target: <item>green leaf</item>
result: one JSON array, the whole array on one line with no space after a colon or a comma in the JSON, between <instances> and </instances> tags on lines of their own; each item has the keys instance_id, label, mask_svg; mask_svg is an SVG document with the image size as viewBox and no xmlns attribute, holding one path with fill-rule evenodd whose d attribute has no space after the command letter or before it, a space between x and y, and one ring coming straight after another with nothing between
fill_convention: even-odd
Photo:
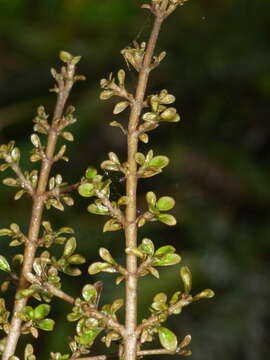
<instances>
[{"instance_id":1,"label":"green leaf","mask_svg":"<svg viewBox=\"0 0 270 360\"><path fill-rule=\"evenodd\" d=\"M62 137L68 141L72 142L74 141L74 137L72 133L67 131L65 131L61 133Z\"/></svg>"},{"instance_id":2,"label":"green leaf","mask_svg":"<svg viewBox=\"0 0 270 360\"><path fill-rule=\"evenodd\" d=\"M1 255L0 256L0 270L7 272L10 272L11 271L10 266L7 260Z\"/></svg>"},{"instance_id":3,"label":"green leaf","mask_svg":"<svg viewBox=\"0 0 270 360\"><path fill-rule=\"evenodd\" d=\"M176 225L177 222L173 215L167 214L161 214L157 216L158 220L166 224L167 225L172 226Z\"/></svg>"},{"instance_id":4,"label":"green leaf","mask_svg":"<svg viewBox=\"0 0 270 360\"><path fill-rule=\"evenodd\" d=\"M136 256L142 259L146 258L145 257L144 253L137 248L126 248L125 251L126 254L131 254Z\"/></svg>"},{"instance_id":5,"label":"green leaf","mask_svg":"<svg viewBox=\"0 0 270 360\"><path fill-rule=\"evenodd\" d=\"M24 359L27 360L34 360L36 357L32 354L34 354L34 350L32 345L31 344L27 344L25 348L24 355Z\"/></svg>"},{"instance_id":6,"label":"green leaf","mask_svg":"<svg viewBox=\"0 0 270 360\"><path fill-rule=\"evenodd\" d=\"M82 290L82 295L85 301L90 302L94 302L97 297L97 292L96 288L92 285L90 284L88 284L84 286Z\"/></svg>"},{"instance_id":7,"label":"green leaf","mask_svg":"<svg viewBox=\"0 0 270 360\"><path fill-rule=\"evenodd\" d=\"M42 304L38 306L34 309L34 318L35 320L39 320L43 319L49 314L51 306L47 304Z\"/></svg>"},{"instance_id":8,"label":"green leaf","mask_svg":"<svg viewBox=\"0 0 270 360\"><path fill-rule=\"evenodd\" d=\"M156 295L155 296L153 300L155 302L164 303L164 305L167 301L167 295L164 293L159 293Z\"/></svg>"},{"instance_id":9,"label":"green leaf","mask_svg":"<svg viewBox=\"0 0 270 360\"><path fill-rule=\"evenodd\" d=\"M100 248L99 250L99 254L102 259L107 262L111 264L116 264L115 260L114 260L109 251L105 248Z\"/></svg>"},{"instance_id":10,"label":"green leaf","mask_svg":"<svg viewBox=\"0 0 270 360\"><path fill-rule=\"evenodd\" d=\"M69 52L63 51L62 50L59 54L60 61L61 60L66 63L67 63L71 62L73 57L72 56Z\"/></svg>"},{"instance_id":11,"label":"green leaf","mask_svg":"<svg viewBox=\"0 0 270 360\"><path fill-rule=\"evenodd\" d=\"M157 203L157 208L161 211L167 211L172 209L175 205L175 201L172 197L164 196L159 199Z\"/></svg>"},{"instance_id":12,"label":"green leaf","mask_svg":"<svg viewBox=\"0 0 270 360\"><path fill-rule=\"evenodd\" d=\"M162 168L166 167L169 163L169 158L165 156L155 156L149 163L148 165L150 166L159 167L157 168Z\"/></svg>"},{"instance_id":13,"label":"green leaf","mask_svg":"<svg viewBox=\"0 0 270 360\"><path fill-rule=\"evenodd\" d=\"M75 265L84 264L86 262L85 258L79 254L75 254L71 256L68 259L68 263L71 264L77 264Z\"/></svg>"},{"instance_id":14,"label":"green leaf","mask_svg":"<svg viewBox=\"0 0 270 360\"><path fill-rule=\"evenodd\" d=\"M93 184L89 183L84 183L80 185L78 189L79 194L84 197L91 197L95 195L94 186Z\"/></svg>"},{"instance_id":15,"label":"green leaf","mask_svg":"<svg viewBox=\"0 0 270 360\"><path fill-rule=\"evenodd\" d=\"M109 213L109 211L107 207L101 204L97 204L99 205L92 203L94 204L90 204L87 209L90 213L98 215L108 215Z\"/></svg>"},{"instance_id":16,"label":"green leaf","mask_svg":"<svg viewBox=\"0 0 270 360\"><path fill-rule=\"evenodd\" d=\"M177 340L176 336L173 332L168 329L164 327L160 327L158 331L159 339L161 344L166 350L174 352L175 351L176 351L178 343Z\"/></svg>"},{"instance_id":17,"label":"green leaf","mask_svg":"<svg viewBox=\"0 0 270 360\"><path fill-rule=\"evenodd\" d=\"M138 164L142 166L143 164L144 166L145 161L145 157L143 153L137 152L135 155L135 159Z\"/></svg>"},{"instance_id":18,"label":"green leaf","mask_svg":"<svg viewBox=\"0 0 270 360\"><path fill-rule=\"evenodd\" d=\"M100 329L87 329L83 334L82 336L76 337L81 345L85 345L89 346L93 344L94 341L97 336L101 331Z\"/></svg>"},{"instance_id":19,"label":"green leaf","mask_svg":"<svg viewBox=\"0 0 270 360\"><path fill-rule=\"evenodd\" d=\"M142 242L138 248L140 250L148 255L152 256L154 253L155 248L153 243L150 239L146 238L145 237L142 241Z\"/></svg>"},{"instance_id":20,"label":"green leaf","mask_svg":"<svg viewBox=\"0 0 270 360\"><path fill-rule=\"evenodd\" d=\"M65 245L63 256L65 257L69 257L73 254L75 250L77 245L76 246L76 241L75 237L72 237L68 239Z\"/></svg>"},{"instance_id":21,"label":"green leaf","mask_svg":"<svg viewBox=\"0 0 270 360\"><path fill-rule=\"evenodd\" d=\"M85 173L86 180L87 179L93 179L97 174L97 169L93 167L88 167Z\"/></svg>"},{"instance_id":22,"label":"green leaf","mask_svg":"<svg viewBox=\"0 0 270 360\"><path fill-rule=\"evenodd\" d=\"M0 236L12 236L13 235L13 231L9 229L0 229Z\"/></svg>"},{"instance_id":23,"label":"green leaf","mask_svg":"<svg viewBox=\"0 0 270 360\"><path fill-rule=\"evenodd\" d=\"M96 262L92 264L91 264L88 269L89 274L92 275L96 274L102 271L109 272L116 272L116 271L112 265L107 263L100 262Z\"/></svg>"},{"instance_id":24,"label":"green leaf","mask_svg":"<svg viewBox=\"0 0 270 360\"><path fill-rule=\"evenodd\" d=\"M180 270L180 275L184 285L185 293L189 293L191 291L192 287L192 275L190 269L189 270L188 266L182 266Z\"/></svg>"},{"instance_id":25,"label":"green leaf","mask_svg":"<svg viewBox=\"0 0 270 360\"><path fill-rule=\"evenodd\" d=\"M122 225L115 219L111 219L109 220L105 223L103 228L103 232L114 231L120 230L122 227Z\"/></svg>"},{"instance_id":26,"label":"green leaf","mask_svg":"<svg viewBox=\"0 0 270 360\"><path fill-rule=\"evenodd\" d=\"M55 322L53 321L55 320L49 319L43 319L37 322L37 326L38 328L43 330L46 331L52 331L54 327Z\"/></svg>"},{"instance_id":27,"label":"green leaf","mask_svg":"<svg viewBox=\"0 0 270 360\"><path fill-rule=\"evenodd\" d=\"M181 257L177 254L166 254L160 259L158 259L154 260L153 264L151 265L156 266L166 266L178 264L181 260Z\"/></svg>"},{"instance_id":28,"label":"green leaf","mask_svg":"<svg viewBox=\"0 0 270 360\"><path fill-rule=\"evenodd\" d=\"M111 306L111 312L114 313L118 311L123 305L124 303L123 299L118 299L116 300L115 300Z\"/></svg>"},{"instance_id":29,"label":"green leaf","mask_svg":"<svg viewBox=\"0 0 270 360\"><path fill-rule=\"evenodd\" d=\"M147 192L146 197L147 202L149 206L149 207L153 208L151 207L155 207L156 203L156 196L154 192Z\"/></svg>"},{"instance_id":30,"label":"green leaf","mask_svg":"<svg viewBox=\"0 0 270 360\"><path fill-rule=\"evenodd\" d=\"M175 252L175 248L174 247L170 245L166 245L161 247L155 252L155 256L158 257L162 256L166 254L171 254Z\"/></svg>"},{"instance_id":31,"label":"green leaf","mask_svg":"<svg viewBox=\"0 0 270 360\"><path fill-rule=\"evenodd\" d=\"M192 301L197 301L201 299L206 299L214 297L215 295L214 291L210 289L206 289L204 290L195 296L193 297Z\"/></svg>"}]
</instances>

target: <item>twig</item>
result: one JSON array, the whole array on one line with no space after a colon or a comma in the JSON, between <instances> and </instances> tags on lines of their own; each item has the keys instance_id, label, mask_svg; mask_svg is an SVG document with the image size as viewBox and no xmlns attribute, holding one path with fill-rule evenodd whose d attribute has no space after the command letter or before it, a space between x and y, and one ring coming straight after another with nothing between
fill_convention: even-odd
<instances>
[{"instance_id":1,"label":"twig","mask_svg":"<svg viewBox=\"0 0 270 360\"><path fill-rule=\"evenodd\" d=\"M162 348L160 349L143 350L137 351L137 356L140 357L152 355L174 355L178 352L174 351L170 351ZM95 356L83 357L75 359L73 360L108 360L113 359L118 357L118 355L116 352L115 354L105 355L99 355Z\"/></svg>"},{"instance_id":2,"label":"twig","mask_svg":"<svg viewBox=\"0 0 270 360\"><path fill-rule=\"evenodd\" d=\"M190 304L192 298L190 295L184 294L183 293L183 297L176 303L172 305L167 309L163 311L162 310L162 314L169 316L173 314L176 309L182 308ZM160 313L151 316L137 327L136 332L137 337L139 337L143 329L153 326L160 322Z\"/></svg>"},{"instance_id":3,"label":"twig","mask_svg":"<svg viewBox=\"0 0 270 360\"><path fill-rule=\"evenodd\" d=\"M138 181L137 174L137 164L135 159L135 155L138 150L138 133L137 129L140 117L144 104L144 99L150 71L150 67L157 40L163 20L162 16L155 14L155 20L149 41L146 50L142 66L139 75L135 98L131 106L131 111L129 119L127 142L128 150L128 167L129 171L126 178L126 194L129 199L126 209L126 224L125 228L126 248L137 248L137 225L136 221L137 213L137 185ZM137 356L137 339L136 335L137 317L137 260L136 256L132 254L128 254L126 258L126 266L128 273L126 281L126 297L125 320L126 331L125 346L125 360L135 360Z\"/></svg>"}]
</instances>

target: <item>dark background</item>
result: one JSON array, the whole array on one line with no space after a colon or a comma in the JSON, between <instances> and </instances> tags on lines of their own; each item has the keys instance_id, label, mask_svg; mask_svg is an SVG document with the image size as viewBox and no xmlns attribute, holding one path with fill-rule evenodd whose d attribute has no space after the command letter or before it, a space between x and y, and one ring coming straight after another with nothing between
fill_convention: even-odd
<instances>
[{"instance_id":1,"label":"dark background","mask_svg":"<svg viewBox=\"0 0 270 360\"><path fill-rule=\"evenodd\" d=\"M140 147L144 153L152 147L156 154L167 154L171 160L170 166L159 176L141 181L139 190L141 204L146 191L152 190L161 195L172 195L177 201L175 213L179 223L174 229L156 223L145 226L138 237L149 237L159 246L172 243L184 258L182 263L191 266L194 279L194 292L209 287L215 290L216 298L187 307L182 315L172 317L167 325L182 337L190 332L193 336L192 347L194 360L258 360L267 359L270 353L269 348L269 263L270 152L269 102L270 94L270 53L269 40L270 0L251 1L247 0L191 0L165 22L158 44L158 51L167 50L167 57L159 68L152 73L149 88L150 93L166 88L177 97L177 106L183 120L176 124L164 124L151 134L151 144ZM114 101L103 102L99 101L99 80L110 72L126 66L120 55L120 50L131 44L132 40L145 41L151 28L151 18L146 10L139 10L140 1L134 0L31 0L0 0L0 142L5 143L14 138L23 152L22 167L30 170L27 154L31 147L29 138L36 107L43 103L50 112L53 108L54 96L47 91L53 84L49 71L51 66L59 65L58 54L61 49L84 56L78 69L87 76L87 82L76 84L71 101L76 105L78 121L73 127L76 142L68 148L69 164L62 163L53 171L71 182L76 182L89 164L96 166L107 157L108 151L114 151L125 161L125 141L119 130L107 126L115 117L112 113ZM76 205L62 213L54 209L44 215L56 229L64 225L74 226L80 250L87 258L87 264L98 259L97 252L99 247L106 247L121 261L121 252L124 248L122 234L102 233L104 218L88 214L86 208L88 201L75 195ZM56 299L53 313L57 323L55 332L42 337L40 344L42 350L37 359L47 359L50 351L68 352L68 335L72 334L74 325L66 322L65 315L71 307ZM178 274L179 265L162 270L160 282L149 276L142 279L140 287L140 317L147 314L153 295L161 290L171 294L181 286ZM0 206L1 210L0 227L8 227L11 222L17 222L26 232L30 211L30 201L26 198L14 203L12 189L1 185ZM83 284L101 279L105 282L102 302L106 303L123 295L123 286L115 287L112 275L89 277L86 265L80 287L77 280L64 277L64 288L77 297ZM9 258L19 248L9 249L7 239L1 238L1 252ZM117 196L125 189L114 174L113 194ZM127 70L131 90L136 80L135 72ZM7 304L11 308L13 291L7 293ZM92 350L103 353L105 349L101 346ZM126 113L118 118L127 122Z\"/></svg>"}]
</instances>

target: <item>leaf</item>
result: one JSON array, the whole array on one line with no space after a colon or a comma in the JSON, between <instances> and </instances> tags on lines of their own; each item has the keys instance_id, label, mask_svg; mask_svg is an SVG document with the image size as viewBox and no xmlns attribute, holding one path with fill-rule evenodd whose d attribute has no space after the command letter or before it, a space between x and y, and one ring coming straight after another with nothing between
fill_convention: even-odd
<instances>
[{"instance_id":1,"label":"leaf","mask_svg":"<svg viewBox=\"0 0 270 360\"><path fill-rule=\"evenodd\" d=\"M177 222L173 215L167 214L161 214L157 216L158 220L166 224L167 225L172 226L176 225Z\"/></svg>"},{"instance_id":2,"label":"leaf","mask_svg":"<svg viewBox=\"0 0 270 360\"><path fill-rule=\"evenodd\" d=\"M143 153L137 152L135 155L135 159L138 164L142 166L143 164L144 166L145 161L145 157Z\"/></svg>"},{"instance_id":3,"label":"leaf","mask_svg":"<svg viewBox=\"0 0 270 360\"><path fill-rule=\"evenodd\" d=\"M18 186L18 183L16 179L10 178L6 178L3 180L3 184L7 186L15 187Z\"/></svg>"},{"instance_id":4,"label":"leaf","mask_svg":"<svg viewBox=\"0 0 270 360\"><path fill-rule=\"evenodd\" d=\"M162 168L166 167L169 163L169 158L165 156L163 156L159 155L161 156L156 156L149 162L149 166L153 166L155 167Z\"/></svg>"},{"instance_id":5,"label":"leaf","mask_svg":"<svg viewBox=\"0 0 270 360\"><path fill-rule=\"evenodd\" d=\"M90 284L88 284L84 286L82 290L82 295L85 301L90 302L94 302L97 297L97 292L96 288L92 285Z\"/></svg>"},{"instance_id":6,"label":"leaf","mask_svg":"<svg viewBox=\"0 0 270 360\"><path fill-rule=\"evenodd\" d=\"M109 272L116 272L116 271L112 265L104 262L96 262L92 264L91 264L88 269L89 274L92 275L96 274L102 271Z\"/></svg>"},{"instance_id":7,"label":"leaf","mask_svg":"<svg viewBox=\"0 0 270 360\"><path fill-rule=\"evenodd\" d=\"M109 99L113 96L115 95L115 91L111 90L105 90L101 92L100 95L100 100L105 100Z\"/></svg>"},{"instance_id":8,"label":"leaf","mask_svg":"<svg viewBox=\"0 0 270 360\"><path fill-rule=\"evenodd\" d=\"M178 343L177 340L176 336L173 332L168 329L164 327L160 327L158 331L159 339L161 344L165 349L173 352L176 351Z\"/></svg>"},{"instance_id":9,"label":"leaf","mask_svg":"<svg viewBox=\"0 0 270 360\"><path fill-rule=\"evenodd\" d=\"M126 248L125 251L126 254L131 254L136 256L142 259L145 257L144 253L138 249L136 248Z\"/></svg>"},{"instance_id":10,"label":"leaf","mask_svg":"<svg viewBox=\"0 0 270 360\"><path fill-rule=\"evenodd\" d=\"M111 219L109 220L105 223L103 228L103 232L114 231L120 230L122 227L122 225L115 219Z\"/></svg>"},{"instance_id":11,"label":"leaf","mask_svg":"<svg viewBox=\"0 0 270 360\"><path fill-rule=\"evenodd\" d=\"M192 340L191 335L186 335L179 345L179 349L180 347L181 349L189 345L191 341Z\"/></svg>"},{"instance_id":12,"label":"leaf","mask_svg":"<svg viewBox=\"0 0 270 360\"><path fill-rule=\"evenodd\" d=\"M142 142L147 144L149 142L149 138L148 134L144 133L141 133L139 136L139 138Z\"/></svg>"},{"instance_id":13,"label":"leaf","mask_svg":"<svg viewBox=\"0 0 270 360\"><path fill-rule=\"evenodd\" d=\"M0 270L7 272L10 272L11 271L10 266L7 260L1 255L0 256Z\"/></svg>"},{"instance_id":14,"label":"leaf","mask_svg":"<svg viewBox=\"0 0 270 360\"><path fill-rule=\"evenodd\" d=\"M85 259L82 255L78 254L73 254L75 255L71 255L68 259L68 263L71 264L77 264L75 265L83 264L87 261Z\"/></svg>"},{"instance_id":15,"label":"leaf","mask_svg":"<svg viewBox=\"0 0 270 360\"><path fill-rule=\"evenodd\" d=\"M155 207L156 203L156 196L154 192L147 192L146 197L147 202L149 206L149 207L153 208L151 207Z\"/></svg>"},{"instance_id":16,"label":"leaf","mask_svg":"<svg viewBox=\"0 0 270 360\"><path fill-rule=\"evenodd\" d=\"M93 179L97 174L97 169L93 167L88 167L85 173L86 180L87 179Z\"/></svg>"},{"instance_id":17,"label":"leaf","mask_svg":"<svg viewBox=\"0 0 270 360\"><path fill-rule=\"evenodd\" d=\"M72 142L74 141L74 137L72 133L67 131L65 131L61 133L62 137L66 140Z\"/></svg>"},{"instance_id":18,"label":"leaf","mask_svg":"<svg viewBox=\"0 0 270 360\"><path fill-rule=\"evenodd\" d=\"M153 243L150 239L146 238L145 237L142 241L142 242L138 248L140 250L148 255L152 256L154 253L155 248Z\"/></svg>"},{"instance_id":19,"label":"leaf","mask_svg":"<svg viewBox=\"0 0 270 360\"><path fill-rule=\"evenodd\" d=\"M99 250L99 254L102 259L107 262L111 264L116 264L115 260L114 260L109 251L105 248L100 248Z\"/></svg>"},{"instance_id":20,"label":"leaf","mask_svg":"<svg viewBox=\"0 0 270 360\"><path fill-rule=\"evenodd\" d=\"M43 319L49 314L51 306L47 304L42 304L38 306L34 309L34 318L35 320L39 320Z\"/></svg>"},{"instance_id":21,"label":"leaf","mask_svg":"<svg viewBox=\"0 0 270 360\"><path fill-rule=\"evenodd\" d=\"M175 248L174 247L170 245L166 245L161 247L155 252L155 256L158 257L162 256L166 254L171 254L175 252Z\"/></svg>"},{"instance_id":22,"label":"leaf","mask_svg":"<svg viewBox=\"0 0 270 360\"><path fill-rule=\"evenodd\" d=\"M24 355L24 359L27 360L33 360L35 359L34 352L33 346L31 344L27 344L25 348Z\"/></svg>"},{"instance_id":23,"label":"leaf","mask_svg":"<svg viewBox=\"0 0 270 360\"><path fill-rule=\"evenodd\" d=\"M0 236L12 236L13 235L13 231L9 229L0 229Z\"/></svg>"},{"instance_id":24,"label":"leaf","mask_svg":"<svg viewBox=\"0 0 270 360\"><path fill-rule=\"evenodd\" d=\"M81 184L78 189L79 194L84 197L91 197L95 195L94 186L92 183L83 183L85 184Z\"/></svg>"},{"instance_id":25,"label":"leaf","mask_svg":"<svg viewBox=\"0 0 270 360\"><path fill-rule=\"evenodd\" d=\"M111 306L111 312L114 313L118 311L123 305L124 304L124 300L122 299L119 299L115 300Z\"/></svg>"},{"instance_id":26,"label":"leaf","mask_svg":"<svg viewBox=\"0 0 270 360\"><path fill-rule=\"evenodd\" d=\"M167 295L164 293L159 293L156 295L155 296L153 300L155 302L164 303L164 305L167 301Z\"/></svg>"},{"instance_id":27,"label":"leaf","mask_svg":"<svg viewBox=\"0 0 270 360\"><path fill-rule=\"evenodd\" d=\"M130 104L129 101L124 101L117 103L114 108L113 113L114 114L116 115L120 113L126 109Z\"/></svg>"},{"instance_id":28,"label":"leaf","mask_svg":"<svg viewBox=\"0 0 270 360\"><path fill-rule=\"evenodd\" d=\"M193 297L192 301L197 301L201 299L208 299L214 297L215 295L214 291L210 289L206 289L204 290L195 296Z\"/></svg>"},{"instance_id":29,"label":"leaf","mask_svg":"<svg viewBox=\"0 0 270 360\"><path fill-rule=\"evenodd\" d=\"M61 60L66 63L70 63L71 62L73 58L71 54L65 51L61 51L59 55L60 60Z\"/></svg>"},{"instance_id":30,"label":"leaf","mask_svg":"<svg viewBox=\"0 0 270 360\"><path fill-rule=\"evenodd\" d=\"M154 266L166 266L178 264L181 260L181 257L177 254L166 254L160 259L158 259L154 260L153 265Z\"/></svg>"},{"instance_id":31,"label":"leaf","mask_svg":"<svg viewBox=\"0 0 270 360\"><path fill-rule=\"evenodd\" d=\"M54 320L50 319L43 319L37 322L37 327L40 329L47 331L52 331L54 327L55 323Z\"/></svg>"},{"instance_id":32,"label":"leaf","mask_svg":"<svg viewBox=\"0 0 270 360\"><path fill-rule=\"evenodd\" d=\"M159 199L157 203L157 208L161 211L167 211L172 209L175 205L175 201L172 197L164 196Z\"/></svg>"},{"instance_id":33,"label":"leaf","mask_svg":"<svg viewBox=\"0 0 270 360\"><path fill-rule=\"evenodd\" d=\"M122 85L123 87L125 80L125 71L122 69L121 68L118 72L117 76L118 76L119 85Z\"/></svg>"},{"instance_id":34,"label":"leaf","mask_svg":"<svg viewBox=\"0 0 270 360\"><path fill-rule=\"evenodd\" d=\"M63 256L65 257L69 257L73 254L75 250L77 245L76 244L76 238L74 237L72 237L68 239L65 245Z\"/></svg>"},{"instance_id":35,"label":"leaf","mask_svg":"<svg viewBox=\"0 0 270 360\"><path fill-rule=\"evenodd\" d=\"M90 204L87 209L90 213L98 215L109 215L109 211L107 207L102 204L96 204L92 203L94 204Z\"/></svg>"},{"instance_id":36,"label":"leaf","mask_svg":"<svg viewBox=\"0 0 270 360\"><path fill-rule=\"evenodd\" d=\"M190 269L189 270L188 266L182 266L180 270L180 275L184 285L185 293L189 293L191 291L192 287L192 275Z\"/></svg>"}]
</instances>

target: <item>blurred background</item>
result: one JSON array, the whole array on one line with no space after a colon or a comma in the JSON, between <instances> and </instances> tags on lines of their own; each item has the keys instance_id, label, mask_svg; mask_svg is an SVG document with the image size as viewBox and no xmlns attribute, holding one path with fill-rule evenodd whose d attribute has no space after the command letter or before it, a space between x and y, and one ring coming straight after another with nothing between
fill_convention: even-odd
<instances>
[{"instance_id":1,"label":"blurred background","mask_svg":"<svg viewBox=\"0 0 270 360\"><path fill-rule=\"evenodd\" d=\"M143 227L138 238L149 237L159 246L171 243L183 257L182 263L190 266L193 274L194 292L207 288L215 289L216 297L190 306L179 316L172 317L167 325L181 337L192 333L192 360L261 360L269 357L270 299L269 277L270 231L269 224L270 210L270 126L270 49L269 44L270 0L251 1L247 0L191 0L165 22L156 52L167 50L167 56L159 68L152 73L149 88L150 93L166 88L177 97L177 107L183 120L176 124L164 124L150 134L150 144L141 146L141 151L145 152L151 148L158 154L170 156L170 166L159 176L141 181L139 191L139 203L143 209L145 192L151 190L160 195L171 195L178 201L174 214L178 220L178 226L171 228L155 223ZM53 86L49 67L59 65L58 52L63 49L83 56L78 70L87 77L87 82L76 84L71 101L76 106L78 122L72 127L76 142L68 147L69 164L61 163L53 170L72 183L78 181L88 165L99 166L100 161L105 160L109 151L114 151L125 161L125 140L118 129L107 126L116 117L111 113L115 101L101 102L99 98L99 80L120 68L126 68L130 89L134 89L136 74L128 69L120 54L121 50L136 40L140 42L146 40L153 20L146 10L139 10L139 0L11 0L0 0L0 144L15 139L23 154L22 165L25 170L36 167L29 163L28 154L31 148L29 137L37 106L42 104L52 113L55 96L47 90ZM80 250L88 259L81 279L63 276L65 289L75 296L79 296L82 285L100 279L104 281L103 304L123 296L123 286L114 287L114 276L109 274L93 277L87 276L87 267L91 261L98 261L98 247L107 247L120 262L124 247L121 233L102 233L104 218L88 214L86 210L89 201L74 194L75 206L67 209L64 214L54 209L46 213L44 218L51 221L55 229L68 225L75 229ZM55 298L53 313L57 323L55 332L41 337L42 354L38 354L38 359L47 359L50 351L68 352L68 336L73 333L74 325L66 322L65 317L70 307ZM149 313L148 308L154 295L161 290L171 294L180 288L179 265L161 270L161 280L145 276L140 284L140 319ZM16 222L27 232L31 202L26 198L14 203L12 189L0 184L0 228L8 227L11 222ZM113 196L117 197L124 193L124 185L113 172ZM8 238L1 238L1 252L10 258L19 248L8 248ZM8 307L12 307L13 290L6 295ZM106 352L101 344L93 348L93 354ZM125 112L119 118L125 124L128 116ZM1 173L1 180L8 174Z\"/></svg>"}]
</instances>

